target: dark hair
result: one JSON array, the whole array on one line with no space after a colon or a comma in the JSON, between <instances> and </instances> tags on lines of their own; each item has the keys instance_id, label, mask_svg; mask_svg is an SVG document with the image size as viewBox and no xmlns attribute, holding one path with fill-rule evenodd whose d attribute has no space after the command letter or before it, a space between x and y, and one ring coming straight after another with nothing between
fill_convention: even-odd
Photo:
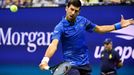
<instances>
[{"instance_id":1,"label":"dark hair","mask_svg":"<svg viewBox=\"0 0 134 75\"><path fill-rule=\"evenodd\" d=\"M72 5L76 7L81 7L81 3L80 0L69 0L67 4L68 8L71 4Z\"/></svg>"}]
</instances>

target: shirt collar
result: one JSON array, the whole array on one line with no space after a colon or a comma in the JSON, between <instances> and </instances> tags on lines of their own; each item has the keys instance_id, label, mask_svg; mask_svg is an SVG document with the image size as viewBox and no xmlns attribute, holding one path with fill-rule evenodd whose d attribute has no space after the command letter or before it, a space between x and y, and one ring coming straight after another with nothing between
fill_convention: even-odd
<instances>
[{"instance_id":1,"label":"shirt collar","mask_svg":"<svg viewBox=\"0 0 134 75\"><path fill-rule=\"evenodd\" d=\"M62 22L64 26L70 26L70 22L64 18L66 17L64 15L62 18ZM78 15L76 18L76 20L74 24L77 23L78 19Z\"/></svg>"}]
</instances>

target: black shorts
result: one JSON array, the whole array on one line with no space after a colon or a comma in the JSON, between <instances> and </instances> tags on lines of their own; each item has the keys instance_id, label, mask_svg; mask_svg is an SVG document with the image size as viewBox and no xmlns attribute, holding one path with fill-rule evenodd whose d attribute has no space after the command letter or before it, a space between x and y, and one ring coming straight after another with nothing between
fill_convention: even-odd
<instances>
[{"instance_id":1,"label":"black shorts","mask_svg":"<svg viewBox=\"0 0 134 75\"><path fill-rule=\"evenodd\" d=\"M91 70L92 72L91 67L89 64L85 64L87 65L77 66L72 66L72 67L66 75L91 75Z\"/></svg>"}]
</instances>

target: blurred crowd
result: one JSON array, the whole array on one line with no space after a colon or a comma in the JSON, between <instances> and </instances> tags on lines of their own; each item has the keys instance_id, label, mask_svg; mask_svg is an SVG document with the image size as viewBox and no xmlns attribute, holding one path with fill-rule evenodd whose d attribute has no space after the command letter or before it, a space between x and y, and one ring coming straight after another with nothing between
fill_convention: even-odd
<instances>
[{"instance_id":1,"label":"blurred crowd","mask_svg":"<svg viewBox=\"0 0 134 75\"><path fill-rule=\"evenodd\" d=\"M19 7L48 7L51 6L49 7L55 6L53 7L58 6L62 6L63 5L64 6L68 0L0 0L0 7L4 8L8 8L12 5L14 4L18 6ZM133 4L134 2L134 0L79 0L81 1L83 6L93 5L98 4L98 5L109 4Z\"/></svg>"},{"instance_id":2,"label":"blurred crowd","mask_svg":"<svg viewBox=\"0 0 134 75\"><path fill-rule=\"evenodd\" d=\"M31 7L32 5L32 0L0 0L0 6L3 8L9 8L12 4L13 6L13 4L18 6L21 7Z\"/></svg>"},{"instance_id":3,"label":"blurred crowd","mask_svg":"<svg viewBox=\"0 0 134 75\"><path fill-rule=\"evenodd\" d=\"M101 5L114 4L133 4L134 2L134 0L81 0L82 4L85 5L92 5L96 4Z\"/></svg>"}]
</instances>

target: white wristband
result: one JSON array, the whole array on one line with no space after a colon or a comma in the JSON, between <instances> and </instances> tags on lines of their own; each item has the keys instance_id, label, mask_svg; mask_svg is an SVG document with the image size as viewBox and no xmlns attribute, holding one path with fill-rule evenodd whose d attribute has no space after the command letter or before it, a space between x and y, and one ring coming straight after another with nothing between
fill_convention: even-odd
<instances>
[{"instance_id":1,"label":"white wristband","mask_svg":"<svg viewBox=\"0 0 134 75\"><path fill-rule=\"evenodd\" d=\"M42 61L41 62L41 63L46 62L48 63L50 59L48 58L50 57L43 57Z\"/></svg>"}]
</instances>

